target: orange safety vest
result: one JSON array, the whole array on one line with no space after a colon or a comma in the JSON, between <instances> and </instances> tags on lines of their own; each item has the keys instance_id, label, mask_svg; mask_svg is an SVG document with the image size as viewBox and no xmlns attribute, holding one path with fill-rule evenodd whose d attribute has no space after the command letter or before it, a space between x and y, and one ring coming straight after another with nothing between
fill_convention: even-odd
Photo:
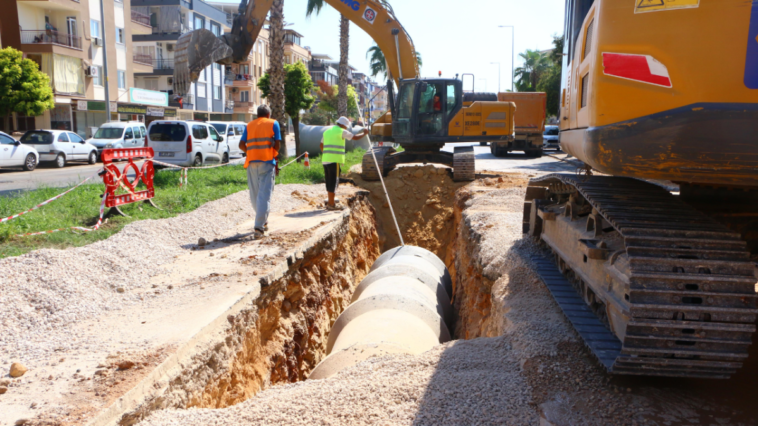
<instances>
[{"instance_id":1,"label":"orange safety vest","mask_svg":"<svg viewBox=\"0 0 758 426\"><path fill-rule=\"evenodd\" d=\"M268 118L259 118L247 124L246 159L244 167L247 168L251 161L269 161L273 160L278 156L278 152L274 149L275 145L274 132L274 124L276 120Z\"/></svg>"}]
</instances>

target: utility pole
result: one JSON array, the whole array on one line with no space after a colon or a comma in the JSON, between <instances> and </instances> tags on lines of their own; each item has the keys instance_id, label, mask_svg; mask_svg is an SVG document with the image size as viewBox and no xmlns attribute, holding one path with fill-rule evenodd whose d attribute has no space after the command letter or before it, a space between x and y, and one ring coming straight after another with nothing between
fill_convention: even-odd
<instances>
[{"instance_id":1,"label":"utility pole","mask_svg":"<svg viewBox=\"0 0 758 426\"><path fill-rule=\"evenodd\" d=\"M500 25L499 28L510 28L512 31L512 76L511 80L512 86L511 91L514 92L515 90L515 54L515 28L514 26L510 26Z\"/></svg>"},{"instance_id":2,"label":"utility pole","mask_svg":"<svg viewBox=\"0 0 758 426\"><path fill-rule=\"evenodd\" d=\"M100 26L103 48L103 77L105 92L106 114L106 123L111 121L110 100L109 92L108 69L107 48L106 33L106 29L104 23L104 7L103 0L100 0L100 18L101 16Z\"/></svg>"},{"instance_id":3,"label":"utility pole","mask_svg":"<svg viewBox=\"0 0 758 426\"><path fill-rule=\"evenodd\" d=\"M501 90L501 63L499 62L494 62L490 63L493 65L497 64L498 66L498 94Z\"/></svg>"}]
</instances>

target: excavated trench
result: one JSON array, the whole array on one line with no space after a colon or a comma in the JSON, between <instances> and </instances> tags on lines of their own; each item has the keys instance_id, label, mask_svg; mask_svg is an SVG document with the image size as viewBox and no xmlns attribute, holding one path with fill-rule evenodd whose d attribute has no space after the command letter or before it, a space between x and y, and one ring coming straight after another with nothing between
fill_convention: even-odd
<instances>
[{"instance_id":1,"label":"excavated trench","mask_svg":"<svg viewBox=\"0 0 758 426\"><path fill-rule=\"evenodd\" d=\"M330 328L338 317L349 305L354 291L381 253L400 244L389 207L379 182L365 182L355 173L350 177L363 191L349 198L350 211L334 229L290 261L288 270L279 278L264 286L252 306L226 318L222 333L199 349L167 379L160 390L120 418L120 425L136 424L156 409L225 408L242 402L271 386L305 380L325 356ZM406 244L424 248L436 254L447 266L452 276L456 325L453 338L468 339L488 335L491 305L490 294L495 279L488 279L476 259L477 243L458 227L470 192L459 190L468 183L453 182L448 169L431 166L411 166L392 171L386 182L397 217Z\"/></svg>"}]
</instances>

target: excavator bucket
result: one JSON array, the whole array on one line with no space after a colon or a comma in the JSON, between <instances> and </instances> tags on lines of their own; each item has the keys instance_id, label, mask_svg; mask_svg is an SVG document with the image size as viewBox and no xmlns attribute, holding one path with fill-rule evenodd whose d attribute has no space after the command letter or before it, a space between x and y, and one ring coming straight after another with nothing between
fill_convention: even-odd
<instances>
[{"instance_id":1,"label":"excavator bucket","mask_svg":"<svg viewBox=\"0 0 758 426\"><path fill-rule=\"evenodd\" d=\"M205 29L190 31L178 39L175 52L174 93L178 95L184 95L189 93L192 82L197 80L201 71L212 64L232 56L232 48L226 44L224 40L218 37L210 31Z\"/></svg>"}]
</instances>

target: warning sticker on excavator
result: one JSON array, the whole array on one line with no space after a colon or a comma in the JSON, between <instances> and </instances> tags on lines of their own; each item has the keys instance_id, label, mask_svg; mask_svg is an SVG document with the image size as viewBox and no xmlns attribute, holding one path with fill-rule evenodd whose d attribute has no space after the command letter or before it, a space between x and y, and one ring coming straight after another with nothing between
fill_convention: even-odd
<instances>
[{"instance_id":1,"label":"warning sticker on excavator","mask_svg":"<svg viewBox=\"0 0 758 426\"><path fill-rule=\"evenodd\" d=\"M366 7L366 9L363 14L363 18L369 22L371 24L373 24L376 19L377 15L376 11L370 7Z\"/></svg>"},{"instance_id":2,"label":"warning sticker on excavator","mask_svg":"<svg viewBox=\"0 0 758 426\"><path fill-rule=\"evenodd\" d=\"M664 11L677 9L694 8L698 8L701 0L635 0L636 2L635 13L640 13Z\"/></svg>"}]
</instances>

